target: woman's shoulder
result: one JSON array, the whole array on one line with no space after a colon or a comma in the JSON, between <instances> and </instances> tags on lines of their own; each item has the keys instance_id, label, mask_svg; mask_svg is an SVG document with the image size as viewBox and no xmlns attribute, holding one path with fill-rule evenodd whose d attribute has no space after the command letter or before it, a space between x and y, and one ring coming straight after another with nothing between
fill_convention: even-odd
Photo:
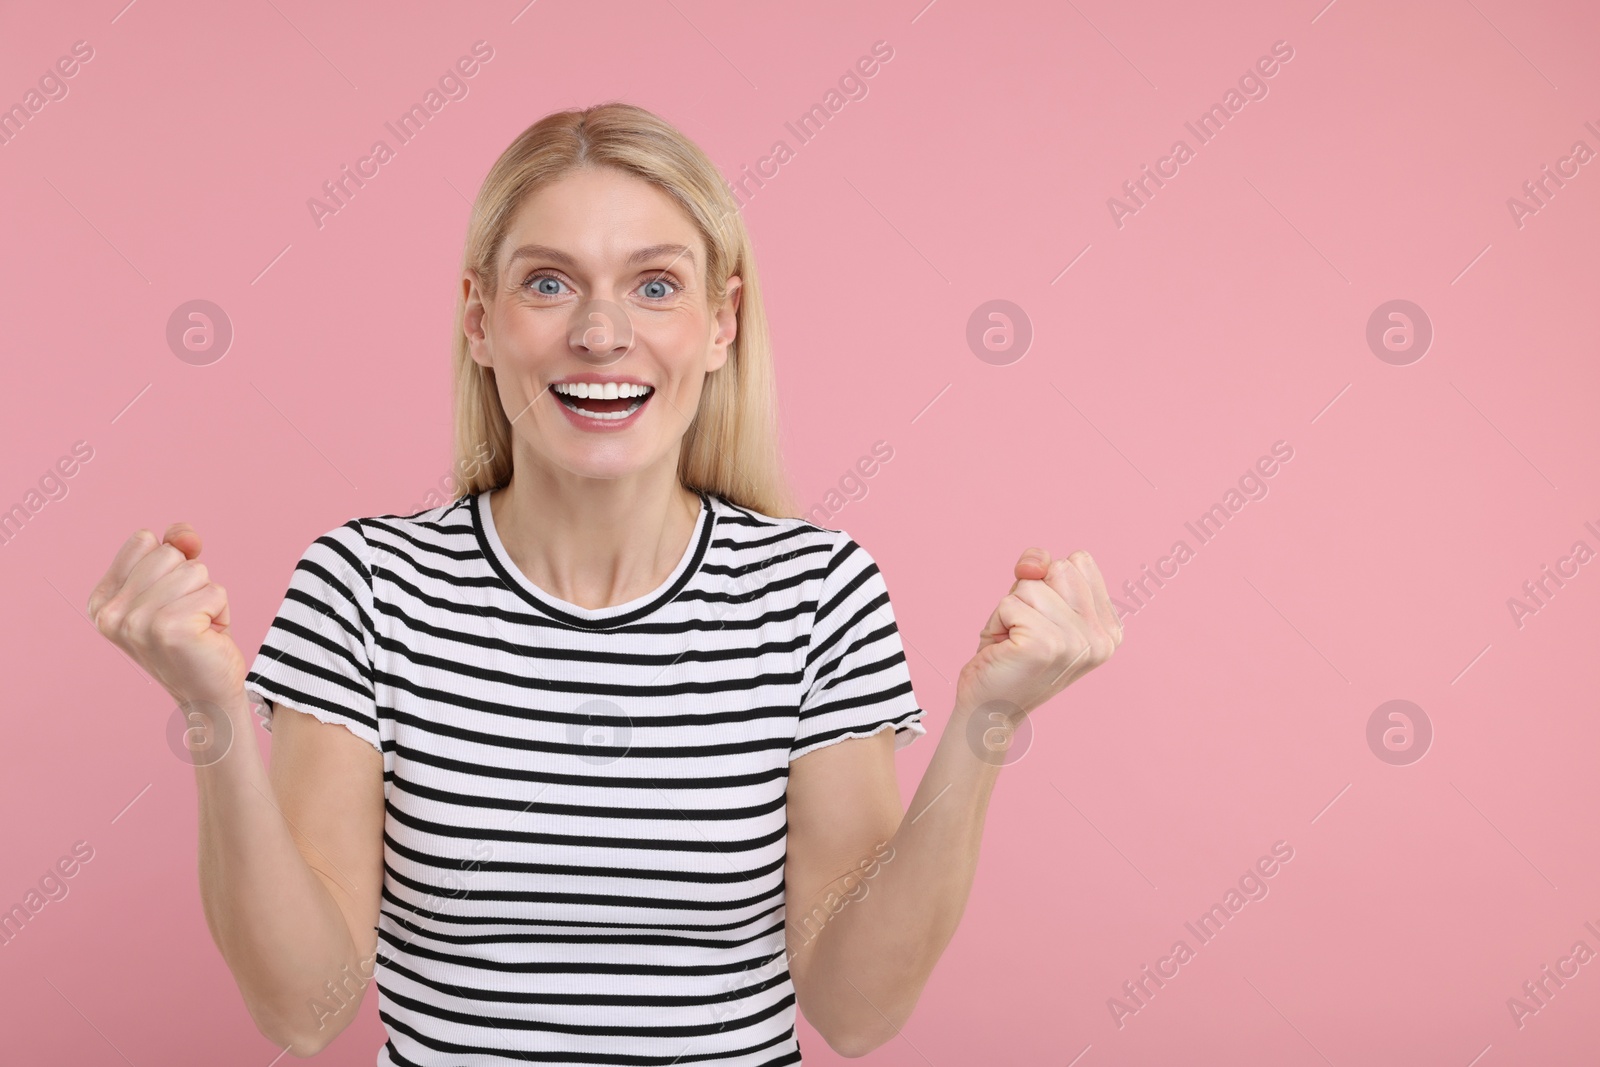
<instances>
[{"instance_id":1,"label":"woman's shoulder","mask_svg":"<svg viewBox=\"0 0 1600 1067\"><path fill-rule=\"evenodd\" d=\"M792 541L810 546L823 545L836 547L851 539L845 531L823 526L803 516L775 516L731 501L723 495L707 491L705 495L711 500L718 527L735 540L758 544L769 544Z\"/></svg>"},{"instance_id":2,"label":"woman's shoulder","mask_svg":"<svg viewBox=\"0 0 1600 1067\"><path fill-rule=\"evenodd\" d=\"M422 527L470 525L470 511L476 494L469 494L436 503L432 496L420 504L407 510L364 516L357 520L367 526L380 525L400 527Z\"/></svg>"},{"instance_id":3,"label":"woman's shoulder","mask_svg":"<svg viewBox=\"0 0 1600 1067\"><path fill-rule=\"evenodd\" d=\"M876 560L846 529L829 527L804 516L774 516L728 501L724 496L708 493L714 502L720 542L736 556L747 556L746 564L755 564L758 559L765 570L782 563L800 564L808 577L817 581L835 581L840 574L854 575L863 570L877 572Z\"/></svg>"},{"instance_id":4,"label":"woman's shoulder","mask_svg":"<svg viewBox=\"0 0 1600 1067\"><path fill-rule=\"evenodd\" d=\"M470 549L474 534L470 509L472 497L461 498L408 512L384 512L353 516L315 537L306 554L334 552L359 569L369 570L377 559L399 556L414 560L424 556L457 556Z\"/></svg>"},{"instance_id":5,"label":"woman's shoulder","mask_svg":"<svg viewBox=\"0 0 1600 1067\"><path fill-rule=\"evenodd\" d=\"M467 495L417 510L369 515L356 520L374 549L413 556L419 555L458 557L475 545L474 495Z\"/></svg>"}]
</instances>

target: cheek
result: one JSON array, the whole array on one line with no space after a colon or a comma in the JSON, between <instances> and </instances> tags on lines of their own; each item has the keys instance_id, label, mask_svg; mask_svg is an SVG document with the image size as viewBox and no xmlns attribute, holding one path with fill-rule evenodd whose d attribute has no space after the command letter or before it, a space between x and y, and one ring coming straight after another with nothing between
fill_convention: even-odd
<instances>
[{"instance_id":1,"label":"cheek","mask_svg":"<svg viewBox=\"0 0 1600 1067\"><path fill-rule=\"evenodd\" d=\"M567 338L572 322L571 317L547 310L535 311L514 306L497 324L502 350L497 355L518 364L528 364L541 354L565 352Z\"/></svg>"},{"instance_id":2,"label":"cheek","mask_svg":"<svg viewBox=\"0 0 1600 1067\"><path fill-rule=\"evenodd\" d=\"M682 396L697 388L696 384L705 372L714 326L704 315L686 313L682 315L660 316L652 320L635 319L636 333L633 349L623 362L642 355L637 364L642 367L655 366L664 374L674 396Z\"/></svg>"},{"instance_id":3,"label":"cheek","mask_svg":"<svg viewBox=\"0 0 1600 1067\"><path fill-rule=\"evenodd\" d=\"M680 305L671 309L636 316L633 321L640 335L649 337L667 353L697 353L707 346L716 329L715 317L706 309L695 302Z\"/></svg>"},{"instance_id":4,"label":"cheek","mask_svg":"<svg viewBox=\"0 0 1600 1067\"><path fill-rule=\"evenodd\" d=\"M687 427L687 420L691 419L698 405L700 394L693 380L687 377L674 374L664 391L660 391L654 399L665 402L657 405L657 416L669 416L670 424Z\"/></svg>"}]
</instances>

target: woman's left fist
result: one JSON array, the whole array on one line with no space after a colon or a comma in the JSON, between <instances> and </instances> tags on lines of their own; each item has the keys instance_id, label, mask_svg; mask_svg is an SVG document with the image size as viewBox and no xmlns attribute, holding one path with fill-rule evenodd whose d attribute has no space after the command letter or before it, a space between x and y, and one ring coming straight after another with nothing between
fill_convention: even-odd
<instances>
[{"instance_id":1,"label":"woman's left fist","mask_svg":"<svg viewBox=\"0 0 1600 1067\"><path fill-rule=\"evenodd\" d=\"M1030 547L1015 564L1016 582L994 611L979 636L978 651L959 673L956 706L972 711L992 702L1002 702L997 708L1009 716L1026 714L1107 660L1123 640L1123 629L1110 602L1102 575L1088 552L1081 550L1052 562L1048 552Z\"/></svg>"}]
</instances>

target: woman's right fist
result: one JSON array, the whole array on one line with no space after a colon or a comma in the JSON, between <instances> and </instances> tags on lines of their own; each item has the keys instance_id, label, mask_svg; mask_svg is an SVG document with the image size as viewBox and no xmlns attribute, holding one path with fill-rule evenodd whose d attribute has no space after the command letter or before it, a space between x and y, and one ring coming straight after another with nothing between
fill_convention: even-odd
<instances>
[{"instance_id":1,"label":"woman's right fist","mask_svg":"<svg viewBox=\"0 0 1600 1067\"><path fill-rule=\"evenodd\" d=\"M179 702L206 701L222 706L242 692L246 671L245 659L229 633L229 611L225 589L210 581L206 566L197 560L202 547L201 539L188 523L172 523L160 544L149 530L138 530L121 548L105 574L90 594L87 614L101 634L125 651Z\"/></svg>"}]
</instances>

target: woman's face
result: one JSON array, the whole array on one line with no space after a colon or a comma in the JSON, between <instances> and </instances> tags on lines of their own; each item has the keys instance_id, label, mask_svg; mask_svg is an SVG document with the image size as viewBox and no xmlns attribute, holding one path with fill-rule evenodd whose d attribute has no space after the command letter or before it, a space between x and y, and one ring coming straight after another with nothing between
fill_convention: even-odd
<instances>
[{"instance_id":1,"label":"woman's face","mask_svg":"<svg viewBox=\"0 0 1600 1067\"><path fill-rule=\"evenodd\" d=\"M473 360L494 369L500 399L512 425L518 460L543 461L581 476L611 478L661 467L675 477L679 444L697 410L705 374L722 367L734 336L740 279L732 276L723 307L708 308L704 248L699 232L669 195L647 182L611 168L582 168L536 191L518 209L499 254L499 286L487 293L473 270L463 278L467 300L464 324ZM641 396L618 384L615 396L602 395L598 383L585 386L588 397L573 395L575 383L610 382L649 387Z\"/></svg>"}]
</instances>

